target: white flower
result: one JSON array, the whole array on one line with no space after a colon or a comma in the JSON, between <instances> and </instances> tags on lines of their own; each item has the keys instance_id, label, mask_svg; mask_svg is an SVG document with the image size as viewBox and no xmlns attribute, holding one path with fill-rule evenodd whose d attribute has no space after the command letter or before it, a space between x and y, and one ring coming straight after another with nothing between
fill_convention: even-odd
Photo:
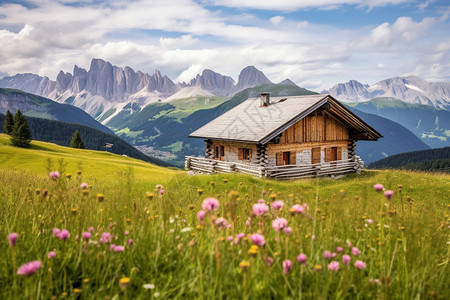
<instances>
[{"instance_id":1,"label":"white flower","mask_svg":"<svg viewBox=\"0 0 450 300\"><path fill-rule=\"evenodd\" d=\"M154 289L155 287L155 285L153 284L144 284L143 287L145 289Z\"/></svg>"},{"instance_id":2,"label":"white flower","mask_svg":"<svg viewBox=\"0 0 450 300\"><path fill-rule=\"evenodd\" d=\"M192 228L190 227L186 227L182 229L181 232L182 233L188 232L192 231Z\"/></svg>"},{"instance_id":3,"label":"white flower","mask_svg":"<svg viewBox=\"0 0 450 300\"><path fill-rule=\"evenodd\" d=\"M155 299L156 298L160 296L160 293L159 292L155 292L154 295Z\"/></svg>"}]
</instances>

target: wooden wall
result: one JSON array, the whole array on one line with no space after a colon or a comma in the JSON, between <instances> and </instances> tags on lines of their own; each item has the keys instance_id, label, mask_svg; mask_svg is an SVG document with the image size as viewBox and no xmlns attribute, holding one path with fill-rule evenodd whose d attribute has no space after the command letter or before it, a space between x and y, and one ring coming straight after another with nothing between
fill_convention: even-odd
<instances>
[{"instance_id":1,"label":"wooden wall","mask_svg":"<svg viewBox=\"0 0 450 300\"><path fill-rule=\"evenodd\" d=\"M348 129L338 121L327 115L319 115L314 116L310 115L299 121L282 133L279 144L287 144L311 142L340 141L343 140L348 140L349 136Z\"/></svg>"},{"instance_id":2,"label":"wooden wall","mask_svg":"<svg viewBox=\"0 0 450 300\"><path fill-rule=\"evenodd\" d=\"M252 164L258 164L257 155L257 149L256 144L244 143L231 142L225 141L212 141L213 156L211 157L214 158L215 156L215 150L217 146L220 150L220 146L223 146L224 148L225 155L223 160L225 161ZM243 160L239 159L239 148L246 148L250 149L251 159L249 160Z\"/></svg>"}]
</instances>

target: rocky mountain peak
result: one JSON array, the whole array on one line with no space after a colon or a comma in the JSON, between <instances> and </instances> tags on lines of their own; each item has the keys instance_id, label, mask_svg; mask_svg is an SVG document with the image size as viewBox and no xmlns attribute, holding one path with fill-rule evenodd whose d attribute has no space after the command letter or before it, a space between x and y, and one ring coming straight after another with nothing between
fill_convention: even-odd
<instances>
[{"instance_id":1,"label":"rocky mountain peak","mask_svg":"<svg viewBox=\"0 0 450 300\"><path fill-rule=\"evenodd\" d=\"M264 75L264 73L253 66L246 66L240 73L238 78L238 82L235 89L240 91L246 88L251 87L262 84L267 84L272 82Z\"/></svg>"}]
</instances>

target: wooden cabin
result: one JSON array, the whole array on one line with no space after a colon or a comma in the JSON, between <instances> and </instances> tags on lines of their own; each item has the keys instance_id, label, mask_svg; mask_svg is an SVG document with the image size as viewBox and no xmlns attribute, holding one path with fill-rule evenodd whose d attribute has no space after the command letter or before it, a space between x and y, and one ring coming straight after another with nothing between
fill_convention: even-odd
<instances>
[{"instance_id":1,"label":"wooden cabin","mask_svg":"<svg viewBox=\"0 0 450 300\"><path fill-rule=\"evenodd\" d=\"M186 156L186 167L190 170L203 173L226 172L236 171L261 176L284 178L296 178L308 176L333 175L359 171L364 164L355 153L356 140L376 140L382 137L378 132L329 95L310 95L302 96L270 97L270 93L262 93L259 98L251 98L223 114L192 133L189 137L205 139L205 158Z\"/></svg>"}]
</instances>

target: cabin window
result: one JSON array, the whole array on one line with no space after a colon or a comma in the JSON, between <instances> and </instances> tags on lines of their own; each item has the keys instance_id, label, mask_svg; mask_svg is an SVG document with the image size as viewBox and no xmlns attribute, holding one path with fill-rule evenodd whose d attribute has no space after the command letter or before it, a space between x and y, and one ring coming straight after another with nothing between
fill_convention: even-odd
<instances>
[{"instance_id":1,"label":"cabin window","mask_svg":"<svg viewBox=\"0 0 450 300\"><path fill-rule=\"evenodd\" d=\"M241 160L250 160L251 158L251 149L247 148L238 148L238 159Z\"/></svg>"},{"instance_id":2,"label":"cabin window","mask_svg":"<svg viewBox=\"0 0 450 300\"><path fill-rule=\"evenodd\" d=\"M276 153L276 165L285 165L296 164L296 153L294 152L289 151L287 152L282 152Z\"/></svg>"},{"instance_id":3,"label":"cabin window","mask_svg":"<svg viewBox=\"0 0 450 300\"><path fill-rule=\"evenodd\" d=\"M325 157L325 161L327 162L341 160L342 152L341 147L330 147L326 149Z\"/></svg>"},{"instance_id":4,"label":"cabin window","mask_svg":"<svg viewBox=\"0 0 450 300\"><path fill-rule=\"evenodd\" d=\"M313 164L317 164L321 162L321 151L320 147L314 147L316 148L312 148L312 156L311 163Z\"/></svg>"},{"instance_id":5,"label":"cabin window","mask_svg":"<svg viewBox=\"0 0 450 300\"><path fill-rule=\"evenodd\" d=\"M218 159L223 161L224 159L225 152L224 150L224 146L215 146L214 149L215 149L214 154L215 159Z\"/></svg>"},{"instance_id":6,"label":"cabin window","mask_svg":"<svg viewBox=\"0 0 450 300\"><path fill-rule=\"evenodd\" d=\"M218 159L219 159L219 146L216 146L215 149L215 158Z\"/></svg>"}]
</instances>

